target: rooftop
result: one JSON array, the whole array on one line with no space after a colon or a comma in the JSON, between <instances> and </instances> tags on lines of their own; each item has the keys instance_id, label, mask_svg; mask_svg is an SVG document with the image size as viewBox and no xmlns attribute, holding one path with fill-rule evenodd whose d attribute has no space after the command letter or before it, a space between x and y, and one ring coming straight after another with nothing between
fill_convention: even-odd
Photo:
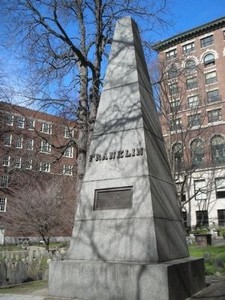
<instances>
[{"instance_id":1,"label":"rooftop","mask_svg":"<svg viewBox=\"0 0 225 300\"><path fill-rule=\"evenodd\" d=\"M163 41L161 41L153 45L153 49L158 52L162 51L178 44L206 33L211 32L217 29L225 26L225 17L223 17L196 27L189 30L176 35Z\"/></svg>"}]
</instances>

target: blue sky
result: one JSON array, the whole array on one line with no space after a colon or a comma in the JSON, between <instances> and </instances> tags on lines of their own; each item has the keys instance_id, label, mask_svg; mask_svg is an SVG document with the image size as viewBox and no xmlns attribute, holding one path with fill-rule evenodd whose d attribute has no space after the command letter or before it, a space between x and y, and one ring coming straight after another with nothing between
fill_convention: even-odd
<instances>
[{"instance_id":1,"label":"blue sky","mask_svg":"<svg viewBox=\"0 0 225 300\"><path fill-rule=\"evenodd\" d=\"M212 21L221 17L225 16L225 0L170 0L169 8L170 12L169 18L173 18L173 26L168 28L167 30L163 32L159 35L156 35L157 40L163 40L177 34L208 22Z\"/></svg>"}]
</instances>

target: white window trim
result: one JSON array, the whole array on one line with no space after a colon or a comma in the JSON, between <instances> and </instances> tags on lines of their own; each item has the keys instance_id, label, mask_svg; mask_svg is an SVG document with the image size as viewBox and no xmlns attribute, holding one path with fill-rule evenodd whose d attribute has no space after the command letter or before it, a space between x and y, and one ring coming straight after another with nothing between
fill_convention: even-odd
<instances>
[{"instance_id":1,"label":"white window trim","mask_svg":"<svg viewBox=\"0 0 225 300\"><path fill-rule=\"evenodd\" d=\"M26 150L31 151L33 151L34 144L34 140L32 139L28 139L27 141L27 145ZM32 142L31 143L31 148L28 147L28 141Z\"/></svg>"},{"instance_id":2,"label":"white window trim","mask_svg":"<svg viewBox=\"0 0 225 300\"><path fill-rule=\"evenodd\" d=\"M24 148L23 147L23 138L21 135L19 138L18 136L16 140L15 138L15 148L20 149ZM18 146L16 145L17 141L21 140L19 141L21 141L21 146Z\"/></svg>"},{"instance_id":3,"label":"white window trim","mask_svg":"<svg viewBox=\"0 0 225 300\"><path fill-rule=\"evenodd\" d=\"M50 173L51 167L50 163L48 162L40 162L40 170L39 168L40 172ZM43 167L44 165L47 166L47 170L46 167L44 170Z\"/></svg>"},{"instance_id":4,"label":"white window trim","mask_svg":"<svg viewBox=\"0 0 225 300\"><path fill-rule=\"evenodd\" d=\"M8 167L10 166L10 156L9 155L5 155L4 154L3 159L2 165ZM5 164L4 161L4 157L5 157L9 158L7 159L8 163L9 164Z\"/></svg>"},{"instance_id":5,"label":"white window trim","mask_svg":"<svg viewBox=\"0 0 225 300\"><path fill-rule=\"evenodd\" d=\"M4 210L0 209L0 213L6 212L7 198L5 197L0 197L1 200L4 199ZM0 205L0 207L1 207L1 206Z\"/></svg>"},{"instance_id":6,"label":"white window trim","mask_svg":"<svg viewBox=\"0 0 225 300\"><path fill-rule=\"evenodd\" d=\"M67 147L64 152L63 156L69 158L73 158L73 147L71 146L69 147ZM70 154L69 152L69 156L68 154L67 156L65 152L70 150L67 149L71 149Z\"/></svg>"},{"instance_id":7,"label":"white window trim","mask_svg":"<svg viewBox=\"0 0 225 300\"><path fill-rule=\"evenodd\" d=\"M68 176L72 176L73 174L73 166L71 165L63 165L63 174Z\"/></svg>"},{"instance_id":8,"label":"white window trim","mask_svg":"<svg viewBox=\"0 0 225 300\"><path fill-rule=\"evenodd\" d=\"M3 137L4 141L4 146L7 147L11 147L12 143L12 134L8 134ZM5 144L5 136L9 136L9 144Z\"/></svg>"},{"instance_id":9,"label":"white window trim","mask_svg":"<svg viewBox=\"0 0 225 300\"><path fill-rule=\"evenodd\" d=\"M48 154L51 153L51 144L50 144L47 142L43 140L41 142L41 147L40 152ZM46 148L46 152L45 149L42 148Z\"/></svg>"},{"instance_id":10,"label":"white window trim","mask_svg":"<svg viewBox=\"0 0 225 300\"><path fill-rule=\"evenodd\" d=\"M52 124L51 123L43 122L42 123L41 128L41 132L47 134L52 134ZM48 130L44 130L45 126L47 126Z\"/></svg>"}]
</instances>

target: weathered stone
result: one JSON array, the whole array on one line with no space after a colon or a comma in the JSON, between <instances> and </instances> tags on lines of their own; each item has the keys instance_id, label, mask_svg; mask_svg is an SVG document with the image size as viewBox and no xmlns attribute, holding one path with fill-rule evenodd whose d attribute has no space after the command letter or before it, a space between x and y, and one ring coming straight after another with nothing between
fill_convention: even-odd
<instances>
[{"instance_id":1,"label":"weathered stone","mask_svg":"<svg viewBox=\"0 0 225 300\"><path fill-rule=\"evenodd\" d=\"M138 31L136 24L128 17L118 21L116 27L107 70L90 148L90 155L80 194L80 200L77 210L72 238L69 250L66 255L66 261L50 262L49 285L49 291L50 295L104 300L108 299L171 300L182 300L201 289L204 285L204 273L203 260L190 260L188 251L179 207L167 157L157 113L153 100L151 86ZM99 191L117 191L113 196L105 195L100 206L96 205ZM120 189L130 191L129 197L118 192ZM126 201L120 197L127 197ZM111 199L112 203L105 203Z\"/></svg>"}]
</instances>

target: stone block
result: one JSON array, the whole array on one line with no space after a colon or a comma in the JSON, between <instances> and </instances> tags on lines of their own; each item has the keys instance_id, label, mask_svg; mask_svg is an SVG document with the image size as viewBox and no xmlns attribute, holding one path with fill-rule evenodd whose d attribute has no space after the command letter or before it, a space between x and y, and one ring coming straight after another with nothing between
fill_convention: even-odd
<instances>
[{"instance_id":1,"label":"stone block","mask_svg":"<svg viewBox=\"0 0 225 300\"><path fill-rule=\"evenodd\" d=\"M174 260L169 262L156 264L142 264L120 263L114 263L99 261L76 261L67 260L59 262L51 262L49 270L49 296L74 298L92 300L150 300L183 300L205 287L204 274L204 264L203 259L197 259L185 258L187 259Z\"/></svg>"}]
</instances>

